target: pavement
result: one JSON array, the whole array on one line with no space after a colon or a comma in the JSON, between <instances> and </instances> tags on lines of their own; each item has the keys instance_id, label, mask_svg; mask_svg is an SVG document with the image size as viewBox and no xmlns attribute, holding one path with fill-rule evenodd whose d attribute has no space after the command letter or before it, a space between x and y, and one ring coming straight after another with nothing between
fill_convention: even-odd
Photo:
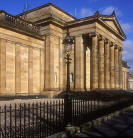
<instances>
[{"instance_id":1,"label":"pavement","mask_svg":"<svg viewBox=\"0 0 133 138\"><path fill-rule=\"evenodd\" d=\"M40 103L46 102L44 103L51 102L53 103L53 101L56 102L57 101L58 103L59 100L62 101L62 99L53 99L45 98L41 98L35 97L37 98L27 99L20 99L6 100L0 100L0 107L4 107L6 104L6 106L10 106L11 103L13 107L14 103L15 104L19 105L21 102L21 104L25 103L26 104L38 103L42 102Z\"/></svg>"},{"instance_id":2,"label":"pavement","mask_svg":"<svg viewBox=\"0 0 133 138\"><path fill-rule=\"evenodd\" d=\"M108 121L106 123L102 124L97 127L93 127L87 131L87 130L83 132L82 132L76 136L78 138L83 137L87 137L85 138L90 137L115 137L119 136L121 137L126 136L133 137L133 110L131 110L129 111L123 115L121 115L118 117Z\"/></svg>"}]
</instances>

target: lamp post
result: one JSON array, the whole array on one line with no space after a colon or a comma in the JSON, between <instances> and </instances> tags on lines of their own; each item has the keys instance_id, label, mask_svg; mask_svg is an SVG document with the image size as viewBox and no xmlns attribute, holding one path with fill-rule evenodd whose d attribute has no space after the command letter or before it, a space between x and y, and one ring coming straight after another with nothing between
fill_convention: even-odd
<instances>
[{"instance_id":1,"label":"lamp post","mask_svg":"<svg viewBox=\"0 0 133 138\"><path fill-rule=\"evenodd\" d=\"M65 125L71 124L72 120L72 102L70 92L70 82L69 71L70 63L72 62L69 62L73 59L70 58L72 49L72 45L74 42L73 43L74 39L70 36L68 29L67 32L66 36L63 41L65 53L65 56L67 68L67 82L66 89L64 97L64 119Z\"/></svg>"}]
</instances>

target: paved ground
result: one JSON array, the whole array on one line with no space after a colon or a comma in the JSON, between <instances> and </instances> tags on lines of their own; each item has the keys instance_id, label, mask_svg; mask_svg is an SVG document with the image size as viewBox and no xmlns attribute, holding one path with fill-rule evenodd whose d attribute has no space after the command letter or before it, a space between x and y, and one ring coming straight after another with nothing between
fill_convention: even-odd
<instances>
[{"instance_id":1,"label":"paved ground","mask_svg":"<svg viewBox=\"0 0 133 138\"><path fill-rule=\"evenodd\" d=\"M8 100L4 100L0 101L0 106L3 107L5 105L9 106L11 103L12 105L16 103L16 104L23 103L28 103L32 104L34 102L35 103L40 102L44 103L42 102L46 102L49 101L47 102L54 101L58 101L63 99L55 99L41 98L36 98L38 97L31 99L20 99Z\"/></svg>"},{"instance_id":2,"label":"paved ground","mask_svg":"<svg viewBox=\"0 0 133 138\"><path fill-rule=\"evenodd\" d=\"M130 111L125 114L120 116L101 125L96 128L92 128L89 130L85 132L81 133L77 135L77 138L80 137L107 137L122 136L129 136L133 137L133 111Z\"/></svg>"}]
</instances>

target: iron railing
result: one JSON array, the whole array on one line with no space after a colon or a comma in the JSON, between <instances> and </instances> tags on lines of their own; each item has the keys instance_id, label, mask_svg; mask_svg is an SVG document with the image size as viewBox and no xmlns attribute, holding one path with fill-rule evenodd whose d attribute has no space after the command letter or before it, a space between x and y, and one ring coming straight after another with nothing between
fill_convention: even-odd
<instances>
[{"instance_id":1,"label":"iron railing","mask_svg":"<svg viewBox=\"0 0 133 138\"><path fill-rule=\"evenodd\" d=\"M7 105L0 107L0 126L1 138L30 138L28 137L37 138L44 138L58 132L60 132L64 130L66 123L65 125L64 104L64 99L54 99L56 100L51 100L38 103L33 103L25 104L27 103L13 104ZM110 114L111 113L124 108L127 107L133 103L132 96L124 94L123 95L119 94L118 93L117 98L111 98L108 96L100 94L100 95L96 93L85 93L79 94L76 96L71 95L72 105L72 111L71 120L72 120L71 124L80 126L79 125L85 123L83 122L91 121L99 117Z\"/></svg>"},{"instance_id":2,"label":"iron railing","mask_svg":"<svg viewBox=\"0 0 133 138\"><path fill-rule=\"evenodd\" d=\"M46 137L55 133L58 132L62 131L63 129L62 124L63 126L63 104L64 106L63 100L59 100L57 101L53 101L41 103L26 104L21 103L18 105L16 104L8 106L4 105L6 106L0 108L0 121L1 137L4 138L27 138L31 137L34 138Z\"/></svg>"}]
</instances>

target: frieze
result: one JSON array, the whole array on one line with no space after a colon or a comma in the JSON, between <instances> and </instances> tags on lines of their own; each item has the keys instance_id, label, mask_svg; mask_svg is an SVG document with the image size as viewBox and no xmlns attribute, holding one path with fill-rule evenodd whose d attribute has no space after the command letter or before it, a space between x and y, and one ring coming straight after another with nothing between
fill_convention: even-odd
<instances>
[{"instance_id":1,"label":"frieze","mask_svg":"<svg viewBox=\"0 0 133 138\"><path fill-rule=\"evenodd\" d=\"M100 35L96 32L91 32L90 34L89 32L89 37L94 37Z\"/></svg>"},{"instance_id":2,"label":"frieze","mask_svg":"<svg viewBox=\"0 0 133 138\"><path fill-rule=\"evenodd\" d=\"M30 47L34 49L42 49L44 48L39 48L28 45L27 45L17 42L7 39L3 38L0 38L0 40L4 40L8 43L13 44L17 46L21 46L25 47L30 48Z\"/></svg>"}]
</instances>

